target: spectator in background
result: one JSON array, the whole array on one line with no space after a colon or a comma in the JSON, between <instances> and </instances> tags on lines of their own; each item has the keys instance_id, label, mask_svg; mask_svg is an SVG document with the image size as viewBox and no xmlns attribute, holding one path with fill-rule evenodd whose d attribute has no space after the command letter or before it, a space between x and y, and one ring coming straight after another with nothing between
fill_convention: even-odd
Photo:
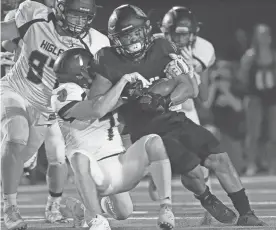
<instances>
[{"instance_id":1,"label":"spectator in background","mask_svg":"<svg viewBox=\"0 0 276 230\"><path fill-rule=\"evenodd\" d=\"M243 101L240 95L237 94L235 88L236 83L233 69L233 65L231 62L223 60L218 60L215 65L214 70L210 74L210 82L209 95L208 99L204 104L205 107L210 108L213 115L213 121L214 125L220 132L219 136L222 144L226 151L228 152L232 162L239 174L241 174L244 167L243 151L244 133L244 110Z\"/></svg>"},{"instance_id":2,"label":"spectator in background","mask_svg":"<svg viewBox=\"0 0 276 230\"><path fill-rule=\"evenodd\" d=\"M247 175L255 175L258 169L256 162L264 162L265 156L265 150L269 158L269 170L272 174L276 172L275 168L276 162L276 52L272 45L272 39L271 30L266 24L260 24L255 27L252 42L251 48L246 51L242 58L239 74L238 76L243 83L245 91L248 96L248 104L246 113L247 129L246 141L245 143L248 166L246 172Z\"/></svg>"}]
</instances>

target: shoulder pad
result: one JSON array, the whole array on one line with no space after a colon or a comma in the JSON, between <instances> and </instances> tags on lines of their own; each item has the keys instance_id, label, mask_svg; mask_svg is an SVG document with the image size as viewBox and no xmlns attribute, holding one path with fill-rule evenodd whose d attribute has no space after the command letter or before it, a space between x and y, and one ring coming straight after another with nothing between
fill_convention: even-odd
<instances>
[{"instance_id":1,"label":"shoulder pad","mask_svg":"<svg viewBox=\"0 0 276 230\"><path fill-rule=\"evenodd\" d=\"M194 58L198 59L206 68L208 68L214 63L215 59L215 50L213 45L208 41L207 40L200 37L197 37L196 41L193 47L193 54Z\"/></svg>"},{"instance_id":2,"label":"shoulder pad","mask_svg":"<svg viewBox=\"0 0 276 230\"><path fill-rule=\"evenodd\" d=\"M110 42L107 36L98 31L93 28L92 27L89 31L88 36L87 36L83 39L86 44L88 44L90 51L94 56L100 49L104 47L108 47L110 46Z\"/></svg>"},{"instance_id":3,"label":"shoulder pad","mask_svg":"<svg viewBox=\"0 0 276 230\"><path fill-rule=\"evenodd\" d=\"M77 101L82 101L86 98L86 94L84 90L78 85L74 83L66 83L64 84L60 84L62 85L55 89L54 89L52 93L51 104L55 112L59 112L63 107L70 103L74 101L79 102Z\"/></svg>"},{"instance_id":4,"label":"shoulder pad","mask_svg":"<svg viewBox=\"0 0 276 230\"><path fill-rule=\"evenodd\" d=\"M48 20L48 16L52 11L51 9L44 5L38 2L32 1L24 1L24 2L20 4L18 9L16 12L15 17L15 21L18 28L27 23L32 21L36 19L41 19Z\"/></svg>"},{"instance_id":5,"label":"shoulder pad","mask_svg":"<svg viewBox=\"0 0 276 230\"><path fill-rule=\"evenodd\" d=\"M4 19L4 21L8 21L14 19L16 14L17 9L12 9L14 10L10 10L6 15Z\"/></svg>"}]
</instances>

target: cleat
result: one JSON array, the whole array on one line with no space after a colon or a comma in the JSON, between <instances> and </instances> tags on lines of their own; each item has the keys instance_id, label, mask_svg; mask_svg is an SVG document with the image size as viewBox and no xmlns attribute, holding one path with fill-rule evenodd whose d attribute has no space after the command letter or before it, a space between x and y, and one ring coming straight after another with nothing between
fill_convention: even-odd
<instances>
[{"instance_id":1,"label":"cleat","mask_svg":"<svg viewBox=\"0 0 276 230\"><path fill-rule=\"evenodd\" d=\"M60 203L62 198L60 197L53 200L49 195L48 197L47 204L45 210L45 214L46 222L51 223L65 223L69 222L68 219L67 219L61 214L60 209Z\"/></svg>"},{"instance_id":2,"label":"cleat","mask_svg":"<svg viewBox=\"0 0 276 230\"><path fill-rule=\"evenodd\" d=\"M85 223L85 208L83 204L77 199L72 197L69 197L65 199L65 203L66 209L67 209L71 212L73 219L73 227L77 228L82 227L84 227Z\"/></svg>"},{"instance_id":3,"label":"cleat","mask_svg":"<svg viewBox=\"0 0 276 230\"><path fill-rule=\"evenodd\" d=\"M108 214L109 216L115 219L118 219L114 210L113 207L112 203L109 197L107 196L108 197L103 197L101 200L100 205L101 203L101 207L104 213Z\"/></svg>"},{"instance_id":4,"label":"cleat","mask_svg":"<svg viewBox=\"0 0 276 230\"><path fill-rule=\"evenodd\" d=\"M229 224L234 224L236 221L237 217L235 213L229 208L222 203L217 197L212 194L208 196L203 200L200 200L202 206L217 220L222 223ZM196 196L195 197L198 199Z\"/></svg>"},{"instance_id":5,"label":"cleat","mask_svg":"<svg viewBox=\"0 0 276 230\"><path fill-rule=\"evenodd\" d=\"M14 205L10 206L6 207L8 208L4 208L4 223L7 229L8 230L23 230L27 229L27 224L22 218L19 211L18 207Z\"/></svg>"},{"instance_id":6,"label":"cleat","mask_svg":"<svg viewBox=\"0 0 276 230\"><path fill-rule=\"evenodd\" d=\"M171 209L168 205L162 205L160 210L159 217L157 223L159 229L164 230L170 230L174 229L175 225L175 218L173 213Z\"/></svg>"},{"instance_id":7,"label":"cleat","mask_svg":"<svg viewBox=\"0 0 276 230\"><path fill-rule=\"evenodd\" d=\"M111 230L108 220L104 217L100 215L97 215L95 219L94 217L88 224L90 226L92 226L88 229L90 230Z\"/></svg>"},{"instance_id":8,"label":"cleat","mask_svg":"<svg viewBox=\"0 0 276 230\"><path fill-rule=\"evenodd\" d=\"M240 226L268 226L265 222L261 221L255 214L254 211L250 211L248 212L244 215L240 216L237 222L237 225Z\"/></svg>"}]
</instances>

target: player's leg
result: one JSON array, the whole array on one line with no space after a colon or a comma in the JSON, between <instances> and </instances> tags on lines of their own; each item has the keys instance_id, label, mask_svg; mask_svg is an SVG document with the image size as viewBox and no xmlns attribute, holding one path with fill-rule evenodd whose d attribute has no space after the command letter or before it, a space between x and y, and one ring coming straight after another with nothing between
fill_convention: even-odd
<instances>
[{"instance_id":1,"label":"player's leg","mask_svg":"<svg viewBox=\"0 0 276 230\"><path fill-rule=\"evenodd\" d=\"M113 218L117 220L124 220L128 218L133 212L133 205L129 192L124 192L122 193L115 194L107 196L106 196L101 199L101 206L104 212L108 214Z\"/></svg>"},{"instance_id":2,"label":"player's leg","mask_svg":"<svg viewBox=\"0 0 276 230\"><path fill-rule=\"evenodd\" d=\"M46 220L52 223L60 221L62 222L66 221L62 215L59 209L62 196L63 190L67 176L67 170L68 172L67 165L65 159L65 145L63 137L61 131L59 127L58 122L56 122L49 127L45 140L45 146L46 154L48 162L47 177L47 181L49 192L47 203L45 210L45 214Z\"/></svg>"},{"instance_id":3,"label":"player's leg","mask_svg":"<svg viewBox=\"0 0 276 230\"><path fill-rule=\"evenodd\" d=\"M133 189L148 172L152 175L153 181L157 188L161 208L158 223L161 227L170 228L174 226L174 217L171 211L171 167L162 139L156 135L149 135L144 137L143 137L137 141L130 147L128 149L126 153L121 155L120 156L116 163L108 163L112 158L101 161L99 163L103 171L107 171L114 170L114 173L110 173L111 187L103 195L107 195L119 193ZM111 165L113 166L111 170Z\"/></svg>"},{"instance_id":4,"label":"player's leg","mask_svg":"<svg viewBox=\"0 0 276 230\"><path fill-rule=\"evenodd\" d=\"M183 134L182 142L189 148L196 152L198 156L201 160L201 164L214 172L220 182L220 183L232 201L234 206L240 215L238 222L239 225L263 225L264 223L257 218L251 210L247 195L246 194L238 174L233 165L227 153L222 151L220 147L219 143L211 133L207 130L200 126L199 126L192 122L190 122L185 124L186 128L185 131L190 133L189 137Z\"/></svg>"},{"instance_id":5,"label":"player's leg","mask_svg":"<svg viewBox=\"0 0 276 230\"><path fill-rule=\"evenodd\" d=\"M102 210L99 202L98 191L99 190L105 191L109 186L109 182L106 175L102 171L97 162L93 157L87 153L81 152L76 152L69 158L75 177L75 181L77 189L85 208L85 214L82 209L77 207L81 204L71 199L67 201L67 206L73 211L74 215L74 223L75 227L80 227L83 218L92 230L92 227L98 225L103 227L103 229L109 229L109 225L107 220L102 216Z\"/></svg>"},{"instance_id":6,"label":"player's leg","mask_svg":"<svg viewBox=\"0 0 276 230\"><path fill-rule=\"evenodd\" d=\"M23 220L20 215L17 205L17 190L21 176L23 172L24 162L28 160L28 156L24 155L24 150L27 145L29 136L29 124L27 111L24 103L24 99L11 90L2 85L1 92L1 165L2 183L4 208L4 222L7 228L10 229L26 228L27 224Z\"/></svg>"}]
</instances>

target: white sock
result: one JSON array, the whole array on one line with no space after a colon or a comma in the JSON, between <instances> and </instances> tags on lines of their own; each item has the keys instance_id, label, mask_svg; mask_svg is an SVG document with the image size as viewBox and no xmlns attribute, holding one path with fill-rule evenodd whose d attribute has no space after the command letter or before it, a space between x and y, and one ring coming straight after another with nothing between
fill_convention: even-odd
<instances>
[{"instance_id":1,"label":"white sock","mask_svg":"<svg viewBox=\"0 0 276 230\"><path fill-rule=\"evenodd\" d=\"M15 194L3 194L3 198L4 208L5 209L10 206L14 205L17 206L17 193L13 193Z\"/></svg>"},{"instance_id":2,"label":"white sock","mask_svg":"<svg viewBox=\"0 0 276 230\"><path fill-rule=\"evenodd\" d=\"M160 204L171 204L171 187L172 189L171 182L172 176L171 169L171 165L169 159L164 159L166 160L161 160L152 162L149 167L149 171L151 174L154 183L157 189L157 192L159 196L160 200Z\"/></svg>"}]
</instances>

